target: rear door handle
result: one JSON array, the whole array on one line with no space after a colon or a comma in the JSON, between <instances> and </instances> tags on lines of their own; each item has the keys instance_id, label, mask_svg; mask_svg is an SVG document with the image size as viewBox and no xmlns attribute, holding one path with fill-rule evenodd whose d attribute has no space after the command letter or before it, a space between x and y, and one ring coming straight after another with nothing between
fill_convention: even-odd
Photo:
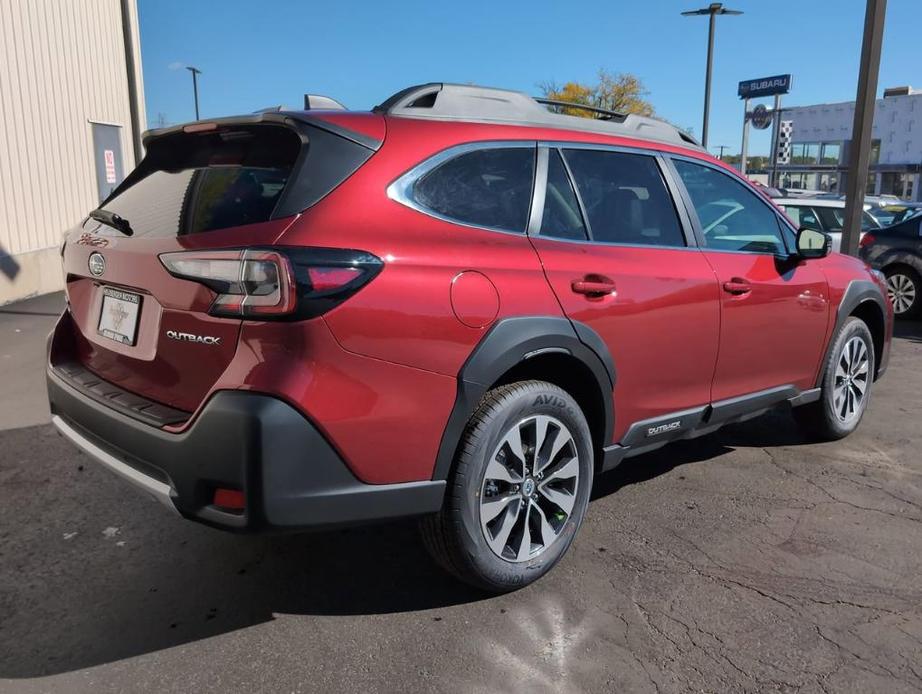
<instances>
[{"instance_id":1,"label":"rear door handle","mask_svg":"<svg viewBox=\"0 0 922 694\"><path fill-rule=\"evenodd\" d=\"M581 279L571 281L571 288L573 292L585 295L591 297L599 297L614 294L616 290L616 286L615 282L605 277L597 275L589 275Z\"/></svg>"},{"instance_id":2,"label":"rear door handle","mask_svg":"<svg viewBox=\"0 0 922 694\"><path fill-rule=\"evenodd\" d=\"M750 293L752 289L750 282L741 278L732 278L731 280L723 283L723 290L734 295L742 295Z\"/></svg>"}]
</instances>

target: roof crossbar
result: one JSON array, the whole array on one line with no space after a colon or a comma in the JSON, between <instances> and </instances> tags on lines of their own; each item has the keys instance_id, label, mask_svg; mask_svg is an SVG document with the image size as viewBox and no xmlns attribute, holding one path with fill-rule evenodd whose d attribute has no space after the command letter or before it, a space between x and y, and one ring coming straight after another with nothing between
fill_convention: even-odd
<instances>
[{"instance_id":1,"label":"roof crossbar","mask_svg":"<svg viewBox=\"0 0 922 694\"><path fill-rule=\"evenodd\" d=\"M622 122L626 119L627 115L622 113L602 108L578 103L552 99L541 97L531 97L540 104L556 107L582 110L603 116L602 120L615 120Z\"/></svg>"}]
</instances>

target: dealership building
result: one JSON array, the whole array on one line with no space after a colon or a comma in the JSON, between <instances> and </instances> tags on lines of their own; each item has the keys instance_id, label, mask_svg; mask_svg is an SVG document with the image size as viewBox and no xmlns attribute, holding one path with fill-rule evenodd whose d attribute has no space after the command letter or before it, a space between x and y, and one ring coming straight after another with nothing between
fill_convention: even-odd
<instances>
[{"instance_id":1,"label":"dealership building","mask_svg":"<svg viewBox=\"0 0 922 694\"><path fill-rule=\"evenodd\" d=\"M845 180L854 114L854 101L783 108L781 120L792 121L790 163L778 166L778 186L845 193ZM922 92L908 87L886 89L883 98L876 101L872 132L872 144L866 194L891 194L907 200L922 201Z\"/></svg>"},{"instance_id":2,"label":"dealership building","mask_svg":"<svg viewBox=\"0 0 922 694\"><path fill-rule=\"evenodd\" d=\"M57 290L64 286L59 254L63 233L86 216L131 170L140 154L140 133L145 127L144 106L136 0L3 0L0 15L0 305L22 298Z\"/></svg>"}]
</instances>

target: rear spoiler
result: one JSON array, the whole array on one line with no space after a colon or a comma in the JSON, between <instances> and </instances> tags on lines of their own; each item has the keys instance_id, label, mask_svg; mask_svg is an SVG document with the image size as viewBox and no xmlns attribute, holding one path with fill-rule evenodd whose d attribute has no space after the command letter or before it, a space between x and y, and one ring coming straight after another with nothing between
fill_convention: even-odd
<instances>
[{"instance_id":1,"label":"rear spoiler","mask_svg":"<svg viewBox=\"0 0 922 694\"><path fill-rule=\"evenodd\" d=\"M295 130L304 140L308 139L302 125L308 125L344 138L373 151L377 151L382 146L382 141L362 133L359 133L305 112L295 111L271 111L239 116L224 117L199 121L145 131L142 136L142 142L147 149L150 142L161 137L183 133L201 132L240 125L267 124L281 125Z\"/></svg>"}]
</instances>

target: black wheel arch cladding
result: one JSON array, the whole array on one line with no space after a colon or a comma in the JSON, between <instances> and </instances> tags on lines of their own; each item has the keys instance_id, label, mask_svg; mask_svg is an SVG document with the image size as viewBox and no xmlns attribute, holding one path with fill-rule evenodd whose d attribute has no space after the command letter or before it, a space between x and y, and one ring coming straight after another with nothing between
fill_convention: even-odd
<instances>
[{"instance_id":1,"label":"black wheel arch cladding","mask_svg":"<svg viewBox=\"0 0 922 694\"><path fill-rule=\"evenodd\" d=\"M605 430L602 437L603 445L611 444L614 420L613 390L616 380L616 371L614 361L602 338L588 325L562 317L547 316L543 317L514 317L503 319L494 324L477 345L459 371L456 399L444 431L438 452L432 479L439 480L447 478L466 425L484 394L507 372L532 357L546 353L565 353L585 365L592 374L602 395Z\"/></svg>"},{"instance_id":2,"label":"black wheel arch cladding","mask_svg":"<svg viewBox=\"0 0 922 694\"><path fill-rule=\"evenodd\" d=\"M836 343L836 339L845 323L861 305L871 302L879 311L885 329L885 318L887 314L887 304L888 300L879 287L872 280L852 280L847 287L837 310L835 327L829 339L815 384L819 388L822 384L824 373L824 366L827 362L830 354ZM879 354L875 353L875 369L879 372L882 366ZM877 338L874 334L875 326L868 325L877 351Z\"/></svg>"}]
</instances>

